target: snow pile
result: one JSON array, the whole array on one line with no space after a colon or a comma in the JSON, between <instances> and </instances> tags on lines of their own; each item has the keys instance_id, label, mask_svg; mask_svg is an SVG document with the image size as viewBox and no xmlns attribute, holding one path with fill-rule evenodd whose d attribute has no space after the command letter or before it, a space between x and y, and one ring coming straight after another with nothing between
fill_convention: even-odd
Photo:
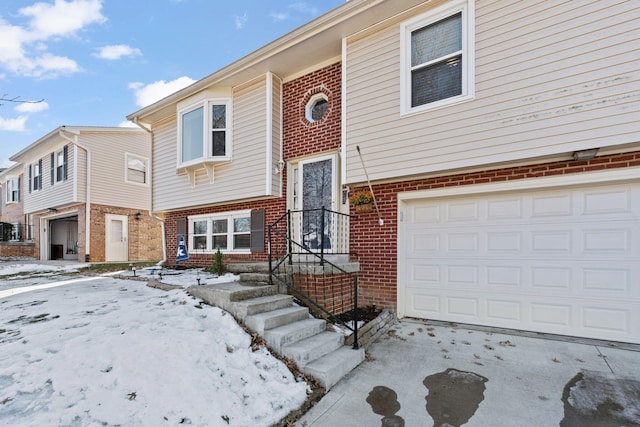
<instances>
[{"instance_id":1,"label":"snow pile","mask_svg":"<svg viewBox=\"0 0 640 427\"><path fill-rule=\"evenodd\" d=\"M201 305L182 290L166 292L146 287L143 282L110 278L96 278L52 288L16 295L0 299L0 425L75 426L121 425L151 426L185 424L215 426L270 426L304 403L309 388L306 383L295 379L285 365L263 349L253 352L250 347L250 338L230 315L217 308Z\"/></svg>"}]
</instances>

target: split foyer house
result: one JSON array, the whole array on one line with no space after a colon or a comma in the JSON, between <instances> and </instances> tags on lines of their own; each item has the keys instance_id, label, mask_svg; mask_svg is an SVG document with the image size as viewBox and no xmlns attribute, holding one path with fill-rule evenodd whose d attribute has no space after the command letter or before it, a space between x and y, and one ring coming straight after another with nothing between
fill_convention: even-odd
<instances>
[{"instance_id":1,"label":"split foyer house","mask_svg":"<svg viewBox=\"0 0 640 427\"><path fill-rule=\"evenodd\" d=\"M150 197L150 183L149 162L150 136L143 129L108 127L60 126L10 158L16 164L3 173L3 185L9 192L5 191L5 212L14 207L21 212L13 214L11 222L18 222L21 217L34 247L33 256L44 260L57 259L99 262L158 260L163 258L161 230L161 221L149 215Z\"/></svg>"},{"instance_id":2,"label":"split foyer house","mask_svg":"<svg viewBox=\"0 0 640 427\"><path fill-rule=\"evenodd\" d=\"M152 212L164 218L169 263L183 235L190 253L189 265L208 266L219 248L227 263L268 260L270 226L287 217L291 247L346 255L357 264L359 302L392 308L403 316L640 343L640 53L635 45L640 37L640 5L634 2L596 1L574 2L539 1L519 2L456 0L352 0L182 90L127 117L152 132ZM369 213L355 213L348 196L372 188L375 208ZM330 214L319 223L317 209Z\"/></svg>"}]
</instances>

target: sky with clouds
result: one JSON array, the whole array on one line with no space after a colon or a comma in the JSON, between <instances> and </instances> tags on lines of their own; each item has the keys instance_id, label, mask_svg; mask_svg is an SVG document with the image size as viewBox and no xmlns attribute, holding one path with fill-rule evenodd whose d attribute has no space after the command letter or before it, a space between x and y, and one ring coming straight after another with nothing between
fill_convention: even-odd
<instances>
[{"instance_id":1,"label":"sky with clouds","mask_svg":"<svg viewBox=\"0 0 640 427\"><path fill-rule=\"evenodd\" d=\"M125 116L221 68L332 9L343 4L345 0L237 0L231 1L209 0L0 0L0 168L10 166L9 157L61 125L92 126L125 126Z\"/></svg>"}]
</instances>

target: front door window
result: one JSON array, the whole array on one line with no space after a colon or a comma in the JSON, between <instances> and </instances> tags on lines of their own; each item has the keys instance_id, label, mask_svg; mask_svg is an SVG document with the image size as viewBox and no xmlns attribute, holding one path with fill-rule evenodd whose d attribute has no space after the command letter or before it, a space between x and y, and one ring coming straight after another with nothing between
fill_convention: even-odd
<instances>
[{"instance_id":1,"label":"front door window","mask_svg":"<svg viewBox=\"0 0 640 427\"><path fill-rule=\"evenodd\" d=\"M296 197L301 196L301 209L303 210L300 227L302 244L312 250L331 250L333 243L332 234L332 215L325 214L323 222L322 208L329 210L335 210L334 201L335 174L334 167L334 156L300 162L300 188L296 193Z\"/></svg>"}]
</instances>

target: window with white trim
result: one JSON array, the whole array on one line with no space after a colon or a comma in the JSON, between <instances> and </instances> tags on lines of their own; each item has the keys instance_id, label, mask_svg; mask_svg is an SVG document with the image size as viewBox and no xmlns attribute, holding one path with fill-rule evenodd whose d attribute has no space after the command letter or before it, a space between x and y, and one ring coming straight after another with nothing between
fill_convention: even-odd
<instances>
[{"instance_id":1,"label":"window with white trim","mask_svg":"<svg viewBox=\"0 0 640 427\"><path fill-rule=\"evenodd\" d=\"M206 162L225 161L230 160L231 150L231 99L214 99L204 101L178 112L178 167Z\"/></svg>"},{"instance_id":2,"label":"window with white trim","mask_svg":"<svg viewBox=\"0 0 640 427\"><path fill-rule=\"evenodd\" d=\"M68 149L66 145L63 149L56 153L56 166L55 170L56 178L56 182L60 182L67 179Z\"/></svg>"},{"instance_id":3,"label":"window with white trim","mask_svg":"<svg viewBox=\"0 0 640 427\"><path fill-rule=\"evenodd\" d=\"M129 154L126 154L126 181L129 182L143 184L147 184L147 159L145 158Z\"/></svg>"},{"instance_id":4,"label":"window with white trim","mask_svg":"<svg viewBox=\"0 0 640 427\"><path fill-rule=\"evenodd\" d=\"M42 187L42 160L40 160L32 165L31 166L32 174L31 178L32 184L32 191L39 191Z\"/></svg>"},{"instance_id":5,"label":"window with white trim","mask_svg":"<svg viewBox=\"0 0 640 427\"><path fill-rule=\"evenodd\" d=\"M5 191L6 203L15 203L20 201L20 178L11 178L6 180Z\"/></svg>"},{"instance_id":6,"label":"window with white trim","mask_svg":"<svg viewBox=\"0 0 640 427\"><path fill-rule=\"evenodd\" d=\"M211 253L216 252L219 248L222 253L239 252L243 252L247 253L250 251L251 227L251 211L237 211L224 213L193 216L189 217L189 248L191 252L200 253Z\"/></svg>"},{"instance_id":7,"label":"window with white trim","mask_svg":"<svg viewBox=\"0 0 640 427\"><path fill-rule=\"evenodd\" d=\"M473 52L473 34L474 30L473 17L473 2L468 0L454 2L401 24L401 65L402 69L401 88L401 113L410 113L437 108L473 98L474 89Z\"/></svg>"}]
</instances>

